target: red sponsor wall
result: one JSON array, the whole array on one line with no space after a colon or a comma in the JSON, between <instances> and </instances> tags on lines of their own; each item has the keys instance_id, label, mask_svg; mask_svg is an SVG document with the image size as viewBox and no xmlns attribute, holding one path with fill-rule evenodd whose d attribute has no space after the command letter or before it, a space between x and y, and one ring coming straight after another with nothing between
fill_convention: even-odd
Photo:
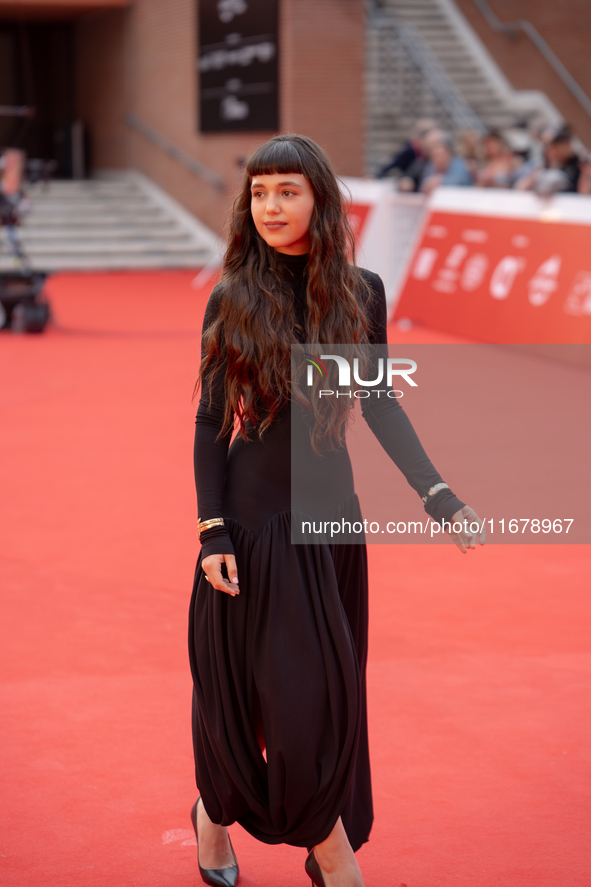
<instances>
[{"instance_id":1,"label":"red sponsor wall","mask_svg":"<svg viewBox=\"0 0 591 887\"><path fill-rule=\"evenodd\" d=\"M421 234L413 252L395 312L395 318L408 318L420 324L486 342L525 343L591 343L591 198L562 195L545 202L533 195L453 189L441 189L429 207Z\"/></svg>"}]
</instances>

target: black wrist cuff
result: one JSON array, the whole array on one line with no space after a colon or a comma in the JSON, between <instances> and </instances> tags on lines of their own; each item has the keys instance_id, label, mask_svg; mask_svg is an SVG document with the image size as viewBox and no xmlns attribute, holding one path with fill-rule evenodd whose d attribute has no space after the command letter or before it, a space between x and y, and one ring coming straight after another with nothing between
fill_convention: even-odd
<instances>
[{"instance_id":1,"label":"black wrist cuff","mask_svg":"<svg viewBox=\"0 0 591 887\"><path fill-rule=\"evenodd\" d=\"M444 489L437 492L434 496L430 497L424 507L425 512L435 521L441 525L445 521L451 522L454 514L466 505L465 503L458 499L450 489Z\"/></svg>"},{"instance_id":2,"label":"black wrist cuff","mask_svg":"<svg viewBox=\"0 0 591 887\"><path fill-rule=\"evenodd\" d=\"M206 557L212 554L235 554L233 546L230 537L226 528L217 526L202 532L200 540L202 548L201 549L202 558Z\"/></svg>"}]
</instances>

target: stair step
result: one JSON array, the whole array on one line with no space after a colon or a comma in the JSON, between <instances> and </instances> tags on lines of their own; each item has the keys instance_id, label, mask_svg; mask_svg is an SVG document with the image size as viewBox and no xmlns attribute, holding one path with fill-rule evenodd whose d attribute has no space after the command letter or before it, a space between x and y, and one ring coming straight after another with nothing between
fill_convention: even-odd
<instances>
[{"instance_id":1,"label":"stair step","mask_svg":"<svg viewBox=\"0 0 591 887\"><path fill-rule=\"evenodd\" d=\"M121 191L120 189L95 192L87 189L70 191L62 188L55 188L52 181L50 190L36 190L29 186L28 193L38 206L59 201L71 206L91 202L109 201L114 200L121 202L125 202L145 204L151 202L145 195L135 189Z\"/></svg>"},{"instance_id":2,"label":"stair step","mask_svg":"<svg viewBox=\"0 0 591 887\"><path fill-rule=\"evenodd\" d=\"M159 207L154 207L148 200L123 202L118 199L108 200L98 200L73 201L69 203L60 199L35 203L35 212L40 215L49 215L60 212L75 216L93 213L119 213L126 215L141 214L147 210L153 213L163 214L163 210Z\"/></svg>"},{"instance_id":3,"label":"stair step","mask_svg":"<svg viewBox=\"0 0 591 887\"><path fill-rule=\"evenodd\" d=\"M170 255L166 253L156 253L148 255L115 256L107 252L90 257L61 255L57 256L42 256L37 260L34 256L30 263L34 269L53 273L62 271L151 269L170 268L184 268L197 269L202 267L205 263L205 257L194 253L182 255ZM7 258L0 256L0 271L13 271L15 267L14 262Z\"/></svg>"},{"instance_id":4,"label":"stair step","mask_svg":"<svg viewBox=\"0 0 591 887\"><path fill-rule=\"evenodd\" d=\"M32 205L17 233L31 267L48 270L157 267L201 267L215 256L215 238L206 228L182 211L154 185L137 173L122 172L84 181L57 181L36 184L27 189ZM9 255L7 241L0 232L0 268L6 270L15 268L14 259Z\"/></svg>"},{"instance_id":5,"label":"stair step","mask_svg":"<svg viewBox=\"0 0 591 887\"><path fill-rule=\"evenodd\" d=\"M77 217L71 214L64 213L40 217L36 212L25 219L22 226L23 231L39 228L47 229L74 226L78 229L89 229L93 228L108 229L120 227L128 230L136 228L147 229L165 224L168 220L164 217L160 216L153 218L147 215L132 217L126 219L118 215L98 214L91 217Z\"/></svg>"},{"instance_id":6,"label":"stair step","mask_svg":"<svg viewBox=\"0 0 591 887\"><path fill-rule=\"evenodd\" d=\"M101 254L108 252L114 255L124 254L129 255L157 252L163 252L170 254L193 252L205 254L206 250L198 247L187 240L167 243L164 250L162 243L157 241L133 240L122 242L115 240L105 242L106 241L89 241L81 243L37 243L28 247L27 252L29 256L60 255L82 255Z\"/></svg>"},{"instance_id":7,"label":"stair step","mask_svg":"<svg viewBox=\"0 0 591 887\"><path fill-rule=\"evenodd\" d=\"M28 227L19 229L18 234L19 239L25 243L41 240L46 241L99 240L123 240L138 238L138 226L110 226L101 228L89 226L68 227L70 226ZM179 239L187 236L185 231L171 224L167 227L155 225L150 226L146 225L141 233L142 237L154 239Z\"/></svg>"}]
</instances>

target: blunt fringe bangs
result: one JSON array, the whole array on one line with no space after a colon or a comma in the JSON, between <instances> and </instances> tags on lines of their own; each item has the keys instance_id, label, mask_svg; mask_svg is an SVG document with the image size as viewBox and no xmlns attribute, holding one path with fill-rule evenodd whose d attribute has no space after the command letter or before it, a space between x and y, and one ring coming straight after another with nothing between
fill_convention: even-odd
<instances>
[{"instance_id":1,"label":"blunt fringe bangs","mask_svg":"<svg viewBox=\"0 0 591 887\"><path fill-rule=\"evenodd\" d=\"M247 174L251 176L294 172L305 175L303 162L301 156L292 140L277 137L259 148L249 157L245 166Z\"/></svg>"}]
</instances>

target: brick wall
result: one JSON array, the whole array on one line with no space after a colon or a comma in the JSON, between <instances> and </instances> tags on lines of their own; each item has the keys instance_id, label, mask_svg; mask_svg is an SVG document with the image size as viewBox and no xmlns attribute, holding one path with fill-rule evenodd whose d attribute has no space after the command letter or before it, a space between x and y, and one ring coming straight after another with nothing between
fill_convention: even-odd
<instances>
[{"instance_id":1,"label":"brick wall","mask_svg":"<svg viewBox=\"0 0 591 887\"><path fill-rule=\"evenodd\" d=\"M494 32L471 0L454 0L513 86L518 89L540 89L548 95L585 144L591 148L591 119L563 84L529 39L522 33L514 39ZM574 78L591 97L591 53L589 49L589 36L591 32L591 0L489 0L489 4L501 22L510 22L519 19L529 20L538 30Z\"/></svg>"},{"instance_id":2,"label":"brick wall","mask_svg":"<svg viewBox=\"0 0 591 887\"><path fill-rule=\"evenodd\" d=\"M282 33L282 130L308 134L326 149L341 175L361 175L364 169L365 107L365 37L364 4L355 0L284 0L281 5L283 26Z\"/></svg>"},{"instance_id":3,"label":"brick wall","mask_svg":"<svg viewBox=\"0 0 591 887\"><path fill-rule=\"evenodd\" d=\"M143 171L216 231L221 229L230 206L239 176L237 160L273 133L201 134L197 132L197 91L196 72L197 10L195 0L137 0L129 9L94 13L77 22L78 84L78 109L90 128L95 168L132 166ZM303 132L316 140L327 150L339 172L348 176L363 173L364 98L363 93L364 49L363 0L280 0L280 91L281 131ZM223 196L123 123L124 113L130 112L224 178L228 192Z\"/></svg>"},{"instance_id":4,"label":"brick wall","mask_svg":"<svg viewBox=\"0 0 591 887\"><path fill-rule=\"evenodd\" d=\"M101 8L116 8L128 5L131 0L0 0L0 16L6 16L10 19L25 20L40 19L45 21L49 20L70 19L73 15L78 15L86 10L91 11Z\"/></svg>"},{"instance_id":5,"label":"brick wall","mask_svg":"<svg viewBox=\"0 0 591 887\"><path fill-rule=\"evenodd\" d=\"M129 166L128 133L123 118L129 106L129 85L126 66L128 62L127 58L129 19L129 9L118 10L95 12L81 18L76 25L76 98L78 115L90 128L90 161L93 166L97 165L103 168L125 168Z\"/></svg>"}]
</instances>

